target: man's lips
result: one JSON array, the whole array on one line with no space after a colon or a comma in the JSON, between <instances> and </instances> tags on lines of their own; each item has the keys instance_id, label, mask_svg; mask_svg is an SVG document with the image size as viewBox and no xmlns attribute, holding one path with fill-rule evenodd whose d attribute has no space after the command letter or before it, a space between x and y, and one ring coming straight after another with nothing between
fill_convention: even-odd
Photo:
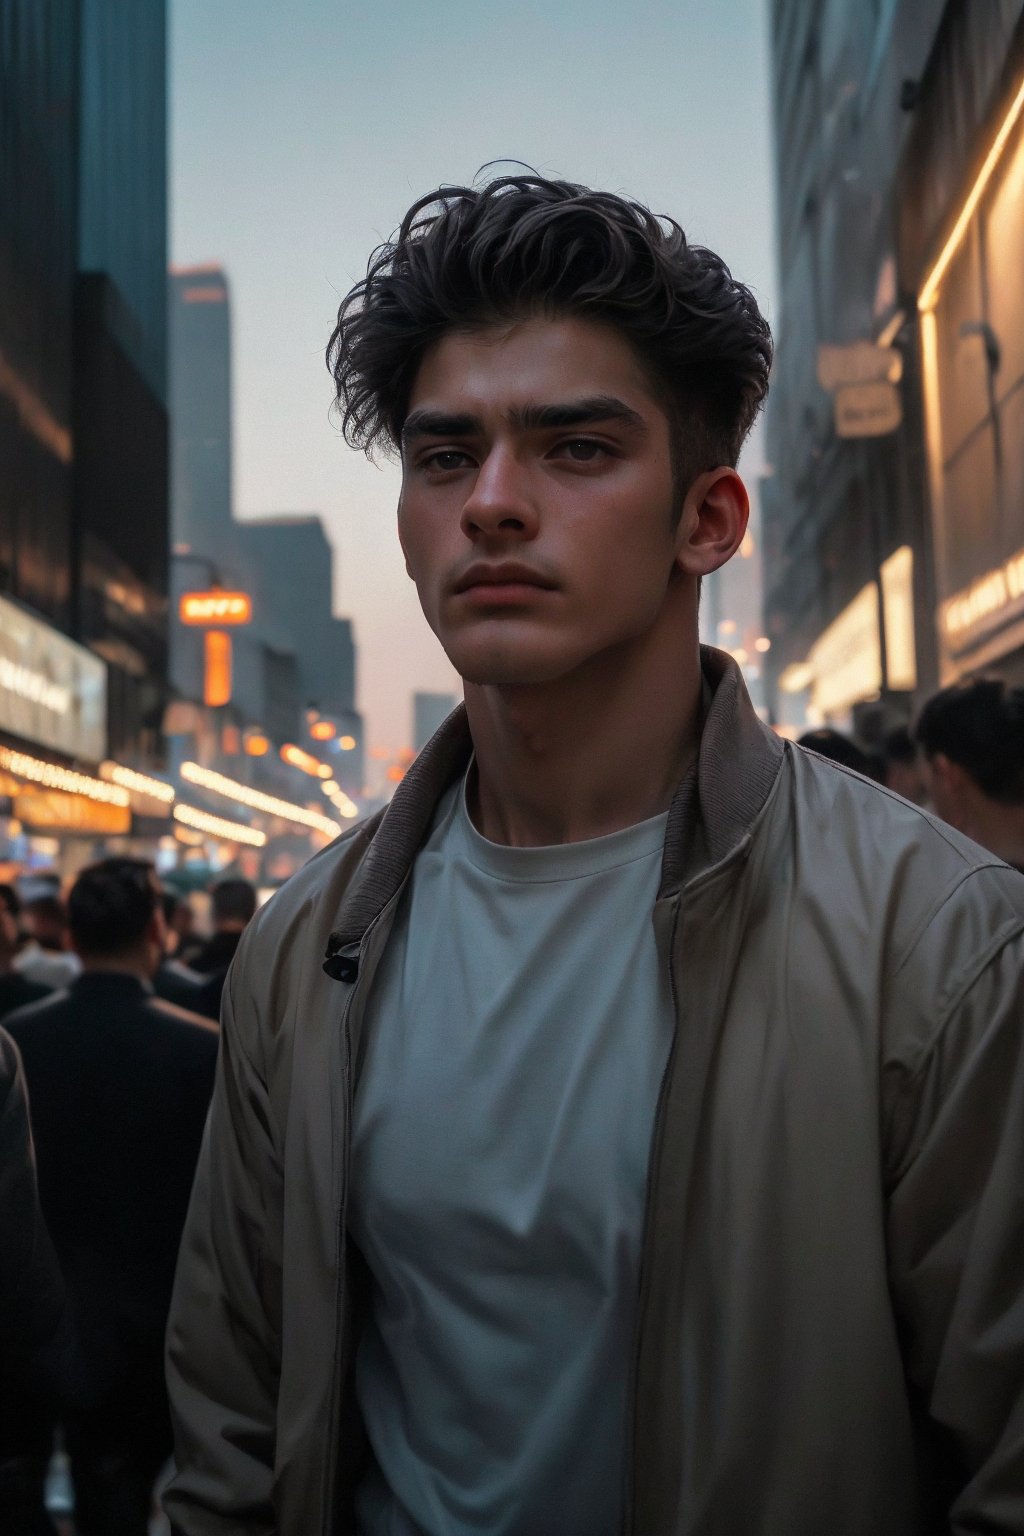
<instances>
[{"instance_id":1,"label":"man's lips","mask_svg":"<svg viewBox=\"0 0 1024 1536\"><path fill-rule=\"evenodd\" d=\"M509 589L505 595L512 597L514 589L527 590L553 590L555 584L530 567L508 563L489 566L480 564L471 567L456 582L453 590L456 595L472 591L482 594L497 593L504 589Z\"/></svg>"}]
</instances>

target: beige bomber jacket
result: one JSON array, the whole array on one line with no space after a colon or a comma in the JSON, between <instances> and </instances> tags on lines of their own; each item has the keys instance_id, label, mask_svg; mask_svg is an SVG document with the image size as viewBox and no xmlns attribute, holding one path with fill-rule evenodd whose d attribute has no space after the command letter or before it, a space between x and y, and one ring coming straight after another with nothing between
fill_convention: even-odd
<instances>
[{"instance_id":1,"label":"beige bomber jacket","mask_svg":"<svg viewBox=\"0 0 1024 1536\"><path fill-rule=\"evenodd\" d=\"M1024 878L911 805L855 775L780 741L758 721L731 659L702 651L711 698L698 759L672 803L655 922L668 929L677 1028L654 1123L630 1388L622 1531L629 1536L910 1536L1024 1532ZM365 999L410 868L444 788L465 770L471 742L460 710L414 764L387 811L327 847L262 909L243 940L227 986L217 1083L180 1260L167 1345L179 1469L165 1502L181 1536L343 1536L352 1531L351 1494L366 1452L350 1387L354 1340L367 1279L346 1237L348 1134Z\"/></svg>"}]
</instances>

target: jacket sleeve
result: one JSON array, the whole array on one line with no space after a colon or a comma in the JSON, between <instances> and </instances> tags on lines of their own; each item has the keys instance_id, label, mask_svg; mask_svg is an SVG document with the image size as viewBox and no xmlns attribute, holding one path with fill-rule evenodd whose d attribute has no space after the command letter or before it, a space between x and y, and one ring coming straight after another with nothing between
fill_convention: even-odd
<instances>
[{"instance_id":1,"label":"jacket sleeve","mask_svg":"<svg viewBox=\"0 0 1024 1536\"><path fill-rule=\"evenodd\" d=\"M1024 1536L1024 941L1021 917L998 901L994 911L964 910L940 927L932 974L943 978L927 1046L898 1071L888 1130L892 1157L888 1225L891 1284L911 1392L930 1418L952 1497L946 1501L951 1536L982 1532ZM965 966L961 960L965 936L978 959ZM1017 908L1024 883L1011 892Z\"/></svg>"},{"instance_id":2,"label":"jacket sleeve","mask_svg":"<svg viewBox=\"0 0 1024 1536\"><path fill-rule=\"evenodd\" d=\"M181 1246L168 1327L167 1352L168 1387L175 1432L176 1473L163 1498L173 1529L182 1536L269 1536L276 1530L272 1499L280 1325L271 1275L280 1275L281 1168L266 1084L242 1038L252 1034L259 1001L247 995L243 947L225 985L215 1086Z\"/></svg>"},{"instance_id":3,"label":"jacket sleeve","mask_svg":"<svg viewBox=\"0 0 1024 1536\"><path fill-rule=\"evenodd\" d=\"M27 1358L56 1334L64 1310L65 1294L58 1263L39 1205L26 1085L19 1052L12 1038L0 1029L0 1259L0 1352L6 1358Z\"/></svg>"}]
</instances>

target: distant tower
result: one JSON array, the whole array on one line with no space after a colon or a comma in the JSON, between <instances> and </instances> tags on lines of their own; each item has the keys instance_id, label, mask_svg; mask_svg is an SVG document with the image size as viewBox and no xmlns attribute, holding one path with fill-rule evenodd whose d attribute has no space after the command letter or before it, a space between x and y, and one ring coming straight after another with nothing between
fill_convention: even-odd
<instances>
[{"instance_id":1,"label":"distant tower","mask_svg":"<svg viewBox=\"0 0 1024 1536\"><path fill-rule=\"evenodd\" d=\"M458 701L455 695L450 693L418 692L413 693L413 748L419 753L444 720L455 708Z\"/></svg>"},{"instance_id":2,"label":"distant tower","mask_svg":"<svg viewBox=\"0 0 1024 1536\"><path fill-rule=\"evenodd\" d=\"M226 275L217 264L173 269L169 280L171 456L171 521L173 546L214 562L230 561L234 543L232 515L231 354L229 293Z\"/></svg>"}]
</instances>

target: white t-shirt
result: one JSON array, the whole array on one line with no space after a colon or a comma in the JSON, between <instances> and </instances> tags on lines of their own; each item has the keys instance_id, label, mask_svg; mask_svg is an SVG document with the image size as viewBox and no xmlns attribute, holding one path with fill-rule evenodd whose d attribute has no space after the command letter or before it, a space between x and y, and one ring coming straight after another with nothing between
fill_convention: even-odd
<instances>
[{"instance_id":1,"label":"white t-shirt","mask_svg":"<svg viewBox=\"0 0 1024 1536\"><path fill-rule=\"evenodd\" d=\"M647 1170L655 1109L674 1024L665 965L659 957L652 916L659 881L666 815L591 841L522 850L489 843L472 827L462 783L447 794L417 860L367 1005L365 1056L356 1094L350 1229L373 1274L373 1308L358 1347L355 1390L378 1467L357 1492L359 1536L612 1536L620 1530L627 1384L631 1359Z\"/></svg>"}]
</instances>

